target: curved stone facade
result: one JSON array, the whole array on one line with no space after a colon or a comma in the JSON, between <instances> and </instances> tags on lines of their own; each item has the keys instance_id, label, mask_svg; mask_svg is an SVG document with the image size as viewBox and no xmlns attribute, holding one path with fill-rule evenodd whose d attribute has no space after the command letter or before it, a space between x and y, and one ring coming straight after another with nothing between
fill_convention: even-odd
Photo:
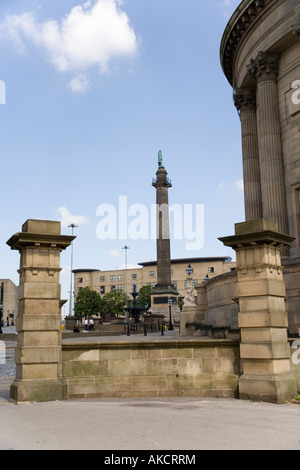
<instances>
[{"instance_id":1,"label":"curved stone facade","mask_svg":"<svg viewBox=\"0 0 300 470\"><path fill-rule=\"evenodd\" d=\"M221 61L223 70L233 90L234 102L241 120L245 211L245 220L249 221L263 218L277 223L280 232L290 235L295 239L291 247L282 249L282 262L285 267L285 279L287 291L287 306L291 332L300 328L300 147L300 0L243 0L228 23L222 39L221 48Z\"/></svg>"},{"instance_id":2,"label":"curved stone facade","mask_svg":"<svg viewBox=\"0 0 300 470\"><path fill-rule=\"evenodd\" d=\"M238 328L238 305L234 299L237 299L237 271L233 271L216 277L208 282L206 283L207 301L207 309L205 315L205 324L214 326L215 327L221 327L228 326L234 329Z\"/></svg>"}]
</instances>

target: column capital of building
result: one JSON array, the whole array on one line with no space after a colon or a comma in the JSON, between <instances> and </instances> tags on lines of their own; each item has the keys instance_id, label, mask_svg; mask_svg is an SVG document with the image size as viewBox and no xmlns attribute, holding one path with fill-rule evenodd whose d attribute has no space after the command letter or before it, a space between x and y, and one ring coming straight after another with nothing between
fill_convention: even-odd
<instances>
[{"instance_id":1,"label":"column capital of building","mask_svg":"<svg viewBox=\"0 0 300 470\"><path fill-rule=\"evenodd\" d=\"M297 24L293 25L293 31L294 37L295 35L298 39L299 41L300 39L300 20Z\"/></svg>"},{"instance_id":2,"label":"column capital of building","mask_svg":"<svg viewBox=\"0 0 300 470\"><path fill-rule=\"evenodd\" d=\"M254 247L258 245L263 244L281 247L286 246L290 246L295 239L288 235L278 232L278 226L275 222L259 219L259 220L240 223L235 225L235 235L221 238L219 239L223 244L236 250L242 249L246 247Z\"/></svg>"},{"instance_id":3,"label":"column capital of building","mask_svg":"<svg viewBox=\"0 0 300 470\"><path fill-rule=\"evenodd\" d=\"M255 110L256 108L256 92L257 91L252 88L239 88L234 91L233 100L234 100L234 104L239 112L242 112L250 110Z\"/></svg>"},{"instance_id":4,"label":"column capital of building","mask_svg":"<svg viewBox=\"0 0 300 470\"><path fill-rule=\"evenodd\" d=\"M276 80L279 72L279 61L280 55L277 53L264 52L260 51L255 59L251 59L250 63L247 66L248 71L251 76L258 82L270 79L272 80Z\"/></svg>"}]
</instances>

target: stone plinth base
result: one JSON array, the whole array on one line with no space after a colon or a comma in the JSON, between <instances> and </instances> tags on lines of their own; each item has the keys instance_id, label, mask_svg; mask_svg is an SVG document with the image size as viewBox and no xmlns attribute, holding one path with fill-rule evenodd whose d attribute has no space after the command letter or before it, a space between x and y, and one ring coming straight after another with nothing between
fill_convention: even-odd
<instances>
[{"instance_id":1,"label":"stone plinth base","mask_svg":"<svg viewBox=\"0 0 300 470\"><path fill-rule=\"evenodd\" d=\"M170 290L162 291L155 292L155 289L151 294L151 309L154 315L161 315L165 317L164 321L167 323L169 322L170 313L169 308L169 302L168 304L169 299L172 299L173 303L171 306L171 312L172 322L180 322L180 310L178 306L178 293Z\"/></svg>"},{"instance_id":2,"label":"stone plinth base","mask_svg":"<svg viewBox=\"0 0 300 470\"><path fill-rule=\"evenodd\" d=\"M194 305L189 305L191 306L184 305L183 309L180 316L180 335L185 336L189 336L194 335L195 331L195 327L189 326L187 326L187 324L203 322L204 318L203 317L203 312L199 312L199 308L196 304Z\"/></svg>"},{"instance_id":3,"label":"stone plinth base","mask_svg":"<svg viewBox=\"0 0 300 470\"><path fill-rule=\"evenodd\" d=\"M268 375L264 376L252 375L245 375L245 374L240 377L239 384L239 399L268 402L277 404L281 404L291 399L292 396L296 394L295 380L295 376L291 374L287 374L275 376Z\"/></svg>"},{"instance_id":4,"label":"stone plinth base","mask_svg":"<svg viewBox=\"0 0 300 470\"><path fill-rule=\"evenodd\" d=\"M62 383L60 379L54 380L20 380L16 379L12 384L10 390L10 400L17 404L28 402L42 402L62 400Z\"/></svg>"}]
</instances>

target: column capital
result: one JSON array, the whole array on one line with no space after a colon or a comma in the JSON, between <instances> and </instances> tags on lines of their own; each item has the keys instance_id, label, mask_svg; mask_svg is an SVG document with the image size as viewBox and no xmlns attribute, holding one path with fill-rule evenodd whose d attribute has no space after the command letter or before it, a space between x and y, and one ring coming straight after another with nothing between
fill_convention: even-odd
<instances>
[{"instance_id":1,"label":"column capital","mask_svg":"<svg viewBox=\"0 0 300 470\"><path fill-rule=\"evenodd\" d=\"M292 28L293 26L293 35L297 37L299 41L300 39L300 20L298 23L293 25Z\"/></svg>"},{"instance_id":2,"label":"column capital","mask_svg":"<svg viewBox=\"0 0 300 470\"><path fill-rule=\"evenodd\" d=\"M242 112L250 110L255 110L256 108L256 90L252 88L239 88L234 91L233 100L234 100L234 104L239 112Z\"/></svg>"},{"instance_id":3,"label":"column capital","mask_svg":"<svg viewBox=\"0 0 300 470\"><path fill-rule=\"evenodd\" d=\"M280 55L277 53L264 52L260 51L255 59L251 59L251 60L247 67L249 73L258 83L267 79L276 80L279 72L279 59Z\"/></svg>"}]
</instances>

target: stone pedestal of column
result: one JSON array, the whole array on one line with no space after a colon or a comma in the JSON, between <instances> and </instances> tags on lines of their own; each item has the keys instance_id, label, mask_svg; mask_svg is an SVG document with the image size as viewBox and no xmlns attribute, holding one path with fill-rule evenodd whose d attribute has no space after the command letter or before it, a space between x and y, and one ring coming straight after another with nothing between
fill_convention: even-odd
<instances>
[{"instance_id":1,"label":"stone pedestal of column","mask_svg":"<svg viewBox=\"0 0 300 470\"><path fill-rule=\"evenodd\" d=\"M16 403L38 401L62 400L61 366L61 325L60 304L61 290L59 280L60 270L60 253L69 246L75 237L61 235L60 222L29 220L22 226L22 232L16 234L6 243L14 250L19 250L21 257L20 265L19 308L16 327L18 334L17 345L15 357L16 365L16 378L11 387L11 400Z\"/></svg>"},{"instance_id":2,"label":"stone pedestal of column","mask_svg":"<svg viewBox=\"0 0 300 470\"><path fill-rule=\"evenodd\" d=\"M282 403L296 393L297 389L295 378L290 370L290 348L287 339L288 320L285 305L285 286L283 280L283 269L281 265L281 247L290 245L294 241L291 237L278 233L278 224L261 219L256 221L237 224L235 236L220 238L225 246L229 246L236 250L238 278L239 318L239 326L241 330L241 338L240 351L242 362L243 374L240 379L239 388L240 398L245 399L259 400L276 403Z\"/></svg>"}]
</instances>

